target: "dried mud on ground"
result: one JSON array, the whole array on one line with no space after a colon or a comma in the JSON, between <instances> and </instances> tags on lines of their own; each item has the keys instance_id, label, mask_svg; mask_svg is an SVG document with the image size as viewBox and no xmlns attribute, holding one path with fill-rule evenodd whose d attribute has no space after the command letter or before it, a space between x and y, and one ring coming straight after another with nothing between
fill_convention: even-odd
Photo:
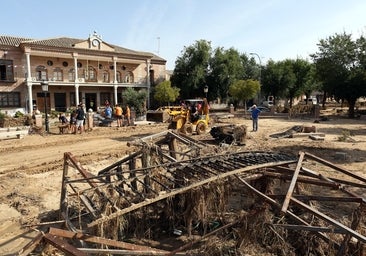
<instances>
[{"instance_id":1,"label":"dried mud on ground","mask_svg":"<svg viewBox=\"0 0 366 256\"><path fill-rule=\"evenodd\" d=\"M63 152L71 152L81 164L93 173L115 162L133 151L132 147L127 146L127 142L166 130L168 125L164 123L152 123L128 127L96 127L91 131L81 134L59 134L54 120L51 124L50 134L42 136L37 134L28 135L21 139L0 140L0 255L13 255L33 238L32 228L39 228L33 225L44 219L49 219L52 215L57 216L60 202L60 190L63 167ZM352 120L334 115L327 120L314 123L314 119L288 119L284 117L262 117L259 121L259 132L251 132L251 120L244 118L219 119L219 123L227 123L244 124L248 126L247 142L245 146L231 146L233 151L253 150L275 151L296 154L300 151L309 152L366 178L366 172L364 168L366 160L366 120L362 119ZM296 125L315 126L317 131L325 134L325 140L312 140L307 137L285 138L271 138L269 135L286 131ZM209 143L216 143L208 132L204 135L192 135L197 139ZM335 159L336 152L345 153L346 159Z\"/></svg>"}]
</instances>

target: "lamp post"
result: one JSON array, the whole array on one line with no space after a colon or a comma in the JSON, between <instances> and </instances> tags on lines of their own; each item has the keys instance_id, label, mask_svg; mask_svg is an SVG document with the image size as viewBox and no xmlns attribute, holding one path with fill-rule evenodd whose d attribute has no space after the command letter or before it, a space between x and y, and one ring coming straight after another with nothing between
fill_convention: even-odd
<instances>
[{"instance_id":1,"label":"lamp post","mask_svg":"<svg viewBox=\"0 0 366 256\"><path fill-rule=\"evenodd\" d=\"M41 84L42 90L44 94L45 113L45 129L48 134L49 130L49 123L47 109L47 99L46 95L47 97L48 87L48 82L44 81L42 81Z\"/></svg>"},{"instance_id":2,"label":"lamp post","mask_svg":"<svg viewBox=\"0 0 366 256\"><path fill-rule=\"evenodd\" d=\"M256 53L250 53L250 55L254 55L258 57L260 66L259 73L259 82L261 85L261 72L262 64L260 56Z\"/></svg>"},{"instance_id":3,"label":"lamp post","mask_svg":"<svg viewBox=\"0 0 366 256\"><path fill-rule=\"evenodd\" d=\"M258 57L260 66L259 69L259 84L261 87L261 71L262 67L261 56L260 58L259 54L253 52L251 53L250 54L250 55L254 55ZM258 99L258 102L261 97L261 89L257 95L257 101Z\"/></svg>"},{"instance_id":4,"label":"lamp post","mask_svg":"<svg viewBox=\"0 0 366 256\"><path fill-rule=\"evenodd\" d=\"M204 91L206 99L207 99L208 87L206 84L204 87Z\"/></svg>"}]
</instances>

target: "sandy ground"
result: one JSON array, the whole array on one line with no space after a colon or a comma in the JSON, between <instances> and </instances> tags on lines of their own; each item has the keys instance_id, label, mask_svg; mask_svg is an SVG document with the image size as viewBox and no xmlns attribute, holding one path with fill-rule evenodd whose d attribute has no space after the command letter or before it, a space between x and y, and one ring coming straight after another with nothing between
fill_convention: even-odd
<instances>
[{"instance_id":1,"label":"sandy ground","mask_svg":"<svg viewBox=\"0 0 366 256\"><path fill-rule=\"evenodd\" d=\"M13 255L32 239L34 235L32 230L39 227L31 225L48 215L56 215L59 208L60 194L64 152L71 152L80 162L86 168L95 173L126 155L134 149L127 146L127 142L162 131L168 128L166 123L141 123L131 127L96 127L91 131L81 134L58 134L57 123L52 119L50 126L50 134L42 136L37 134L27 135L23 138L17 139L0 140L0 255ZM366 160L366 120L362 119L352 120L342 117L333 117L328 120L315 123L313 118L301 119L289 119L285 117L262 117L259 121L259 131L255 132L248 132L246 144L240 150L267 150L296 153L302 150L316 155L345 168L361 176L366 177L366 172L364 168ZM325 134L325 140L312 140L307 137L286 138L276 139L268 135L283 132L296 125L315 126L317 131ZM251 120L240 117L219 120L225 122L248 125L248 131L251 131ZM208 133L199 137L195 135L197 139L212 140L211 135ZM346 159L335 159L337 151L345 153ZM338 138L345 138L344 134L349 135L344 142Z\"/></svg>"}]
</instances>

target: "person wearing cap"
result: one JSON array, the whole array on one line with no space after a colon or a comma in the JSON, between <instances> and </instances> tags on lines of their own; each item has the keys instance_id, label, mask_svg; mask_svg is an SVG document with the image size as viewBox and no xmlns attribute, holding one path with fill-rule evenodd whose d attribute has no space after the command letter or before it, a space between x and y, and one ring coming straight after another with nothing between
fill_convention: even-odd
<instances>
[{"instance_id":1,"label":"person wearing cap","mask_svg":"<svg viewBox=\"0 0 366 256\"><path fill-rule=\"evenodd\" d=\"M258 129L258 121L259 115L261 111L259 110L255 104L251 107L251 115L253 126L253 131L257 131Z\"/></svg>"}]
</instances>

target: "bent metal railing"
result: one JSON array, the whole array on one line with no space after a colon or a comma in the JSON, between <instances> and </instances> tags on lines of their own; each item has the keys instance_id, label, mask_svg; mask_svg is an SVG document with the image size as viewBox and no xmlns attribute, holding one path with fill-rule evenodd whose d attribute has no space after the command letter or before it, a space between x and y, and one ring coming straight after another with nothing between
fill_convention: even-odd
<instances>
[{"instance_id":1,"label":"bent metal railing","mask_svg":"<svg viewBox=\"0 0 366 256\"><path fill-rule=\"evenodd\" d=\"M298 224L270 224L274 227L314 232L318 237L331 244L342 253L352 237L365 244L366 238L363 234L356 231L362 218L354 219L351 228L321 212L306 202L315 201L320 202L324 201L349 202L352 206L356 205L355 213L365 211L365 198L356 194L352 188L366 190L366 179L311 154L300 151L298 157L282 153L266 152L250 152L246 151L232 152L228 151L220 153L218 149L196 141L182 135L167 131L132 142L130 146L136 146L140 149L94 174L83 167L71 153L64 153L64 165L60 207L61 216L66 222L68 228L74 232L89 230L94 227L101 225L133 211L189 191L221 181L231 182L230 179L235 179L240 182L255 195L278 210ZM289 181L289 185L285 194L276 194L269 192L260 191L249 183L262 177L277 180ZM315 161L355 180L351 181L332 178L311 170L304 165L305 160ZM301 195L297 192L299 184L310 184L317 187L317 191L327 188L347 194L348 197L326 196L321 194L311 195ZM314 226L301 216L294 213L293 207L300 208L325 222L327 226ZM345 236L342 245L332 239L324 233L337 233ZM106 215L105 208L111 209ZM74 223L78 223L78 229Z\"/></svg>"},{"instance_id":2,"label":"bent metal railing","mask_svg":"<svg viewBox=\"0 0 366 256\"><path fill-rule=\"evenodd\" d=\"M148 154L141 150L121 160L100 172L96 175L92 175L78 163L71 153L65 153L64 158L65 159L61 198L61 212L64 218L68 218L69 209L74 199L81 202L85 208L79 211L86 212L92 216L92 222L87 223L87 229L142 207L218 180L224 179L231 176L258 169L296 163L296 159L287 155L262 152L242 152L231 154L209 156L194 158L187 160L176 162L165 163L158 165L140 168L135 168L138 161L144 162ZM98 207L103 208L107 206L100 203L109 204L115 211L107 216L101 216ZM70 166L78 170L79 175L71 178L68 171Z\"/></svg>"}]
</instances>

